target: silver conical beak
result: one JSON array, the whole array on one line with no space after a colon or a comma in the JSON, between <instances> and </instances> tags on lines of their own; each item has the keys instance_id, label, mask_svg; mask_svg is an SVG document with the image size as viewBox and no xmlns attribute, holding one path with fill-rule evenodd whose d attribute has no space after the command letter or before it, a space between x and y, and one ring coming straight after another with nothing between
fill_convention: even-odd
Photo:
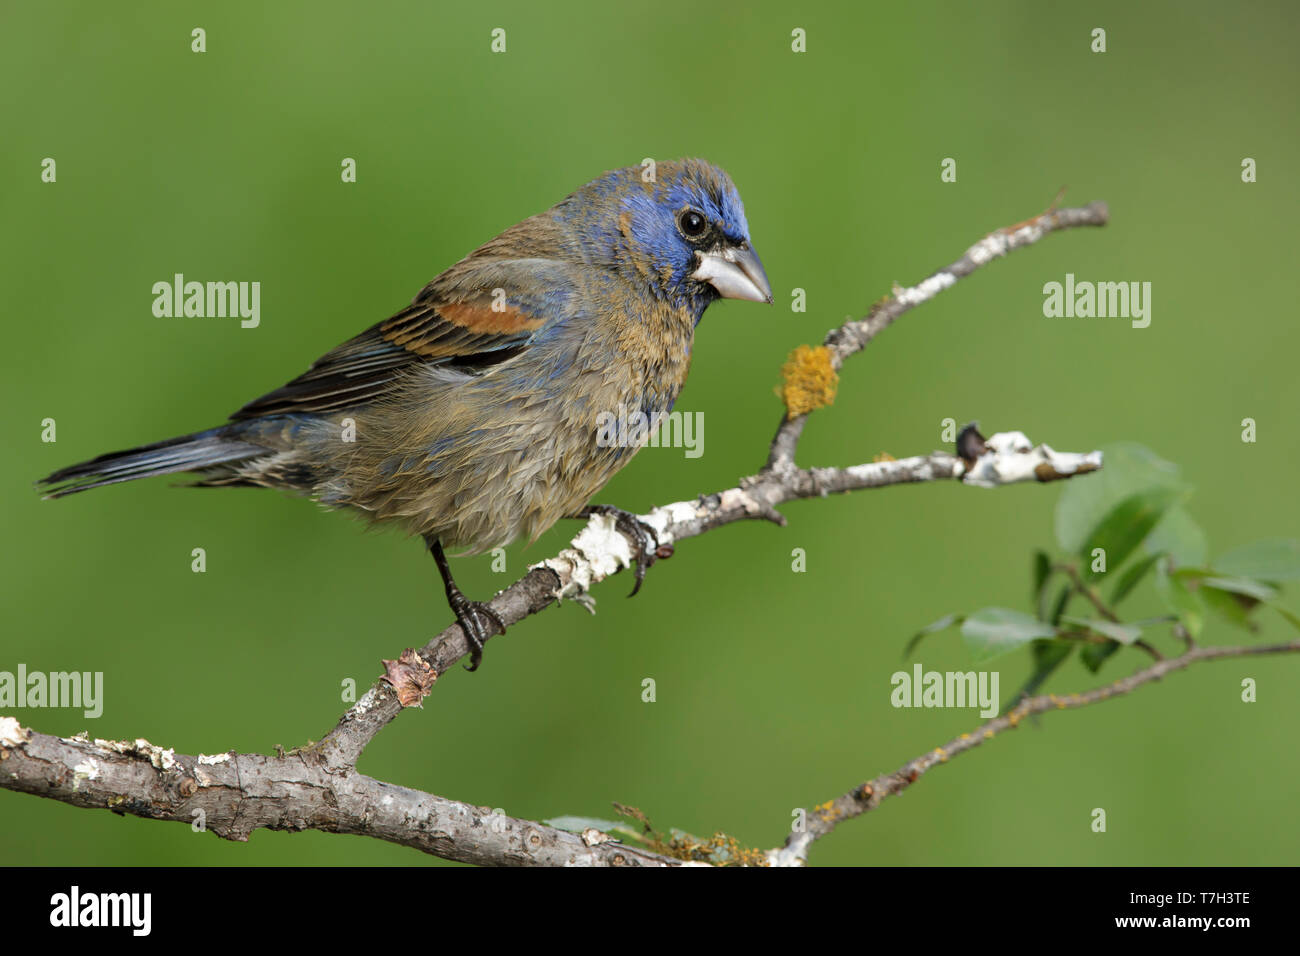
<instances>
[{"instance_id":1,"label":"silver conical beak","mask_svg":"<svg viewBox=\"0 0 1300 956\"><path fill-rule=\"evenodd\" d=\"M768 303L773 303L772 289L760 260L750 245L746 243L739 246L721 245L707 251L697 252L698 266L692 274L693 278L711 284L722 297Z\"/></svg>"}]
</instances>

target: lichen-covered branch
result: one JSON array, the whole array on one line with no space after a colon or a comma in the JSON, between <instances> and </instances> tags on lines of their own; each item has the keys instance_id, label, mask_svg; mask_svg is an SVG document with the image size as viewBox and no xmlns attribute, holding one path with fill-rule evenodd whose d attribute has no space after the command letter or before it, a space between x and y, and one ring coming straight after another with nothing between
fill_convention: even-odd
<instances>
[{"instance_id":1,"label":"lichen-covered branch","mask_svg":"<svg viewBox=\"0 0 1300 956\"><path fill-rule=\"evenodd\" d=\"M832 370L838 371L848 357L860 351L881 332L906 312L931 299L980 267L1015 250L1038 242L1054 231L1087 226L1105 226L1110 219L1107 203L1095 201L1086 206L1060 209L1051 208L1030 220L994 232L972 245L956 262L935 272L914 286L894 289L891 295L881 300L861 320L851 320L827 333L824 343ZM809 413L801 411L783 418L771 445L765 470L781 470L794 467L796 448Z\"/></svg>"},{"instance_id":2,"label":"lichen-covered branch","mask_svg":"<svg viewBox=\"0 0 1300 956\"><path fill-rule=\"evenodd\" d=\"M1044 445L1033 446L1021 432L990 436L983 454L969 462L947 452L836 468L791 469L760 472L721 492L655 508L638 518L654 529L660 544L668 546L734 522L754 518L786 523L775 506L793 500L901 484L957 479L982 488L1031 481L1052 481L1101 468L1101 452L1059 453ZM629 541L616 529L613 517L593 515L568 548L530 568L528 574L493 598L489 605L507 627L546 608L558 598L591 602L587 592L596 584L630 565L633 557ZM337 727L315 747L326 764L337 767L353 766L368 742L405 707L421 700L435 681L469 651L459 624L452 624L417 652L408 652L405 663L390 664L390 677L373 686L341 719Z\"/></svg>"},{"instance_id":3,"label":"lichen-covered branch","mask_svg":"<svg viewBox=\"0 0 1300 956\"><path fill-rule=\"evenodd\" d=\"M0 718L0 775L8 789L58 800L76 807L106 809L145 818L183 823L230 840L243 841L256 829L298 831L307 829L368 836L417 849L450 860L487 865L623 866L677 865L681 862L610 841L603 833L576 834L388 783L355 772L335 773L298 751L272 756L254 754L180 755L144 740L118 741L61 738L35 733L8 717Z\"/></svg>"},{"instance_id":4,"label":"lichen-covered branch","mask_svg":"<svg viewBox=\"0 0 1300 956\"><path fill-rule=\"evenodd\" d=\"M210 830L232 839L245 839L254 828L312 829L370 835L455 860L502 864L659 865L676 861L616 844L599 834L575 835L374 780L357 772L356 764L368 742L405 708L417 704L468 649L459 625L451 625L418 651L409 648L385 665L386 673L319 743L280 757L234 754L186 757L147 744L54 738L28 731L11 718L0 718L0 786L85 807L99 807L161 819L185 820L200 809ZM1100 453L1059 453L1014 431L984 439L968 428L955 450L841 467L799 468L795 463L796 446L809 413L833 401L840 366L896 319L990 261L1066 228L1104 225L1109 217L1104 202L1080 208L1056 209L981 239L957 261L910 288L897 288L862 317L829 332L822 347L796 349L784 370L786 409L762 470L723 491L653 509L641 519L657 533L660 554L668 554L675 543L737 521L756 518L785 524L777 506L792 500L915 482L958 480L978 488L1066 478L1101 468ZM632 563L631 546L610 517L595 514L564 551L540 563L489 602L502 623L510 626L564 598L591 605L589 588Z\"/></svg>"}]
</instances>

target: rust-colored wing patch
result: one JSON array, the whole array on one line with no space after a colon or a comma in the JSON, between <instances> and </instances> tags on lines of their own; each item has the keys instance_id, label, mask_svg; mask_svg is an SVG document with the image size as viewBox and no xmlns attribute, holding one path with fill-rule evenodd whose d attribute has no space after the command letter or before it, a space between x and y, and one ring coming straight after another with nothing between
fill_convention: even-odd
<instances>
[{"instance_id":1,"label":"rust-colored wing patch","mask_svg":"<svg viewBox=\"0 0 1300 956\"><path fill-rule=\"evenodd\" d=\"M449 362L482 368L513 355L526 346L530 335L545 324L545 319L518 308L493 309L489 299L476 302L450 302L419 301L321 357L305 374L240 409L232 418L241 419L285 413L326 412L365 404L381 396L407 367L425 362Z\"/></svg>"},{"instance_id":2,"label":"rust-colored wing patch","mask_svg":"<svg viewBox=\"0 0 1300 956\"><path fill-rule=\"evenodd\" d=\"M510 306L500 310L494 309L487 303L420 303L380 324L380 333L384 339L425 360L465 356L517 343L544 324L545 319Z\"/></svg>"},{"instance_id":3,"label":"rust-colored wing patch","mask_svg":"<svg viewBox=\"0 0 1300 956\"><path fill-rule=\"evenodd\" d=\"M447 320L477 334L509 334L535 330L541 326L544 319L507 306L500 310L475 304L453 303L438 307L437 311Z\"/></svg>"}]
</instances>

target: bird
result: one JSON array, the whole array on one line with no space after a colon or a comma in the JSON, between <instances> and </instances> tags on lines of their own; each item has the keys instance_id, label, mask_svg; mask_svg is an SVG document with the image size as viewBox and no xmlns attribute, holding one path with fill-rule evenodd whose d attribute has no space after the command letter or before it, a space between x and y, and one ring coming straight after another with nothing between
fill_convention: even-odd
<instances>
[{"instance_id":1,"label":"bird","mask_svg":"<svg viewBox=\"0 0 1300 956\"><path fill-rule=\"evenodd\" d=\"M437 564L447 599L468 642L471 672L480 665L485 640L506 627L486 603L467 600L454 581L445 548L476 555L523 537L533 541L560 519L608 513L635 547L635 594L655 553L654 530L620 508L588 502L645 442L603 440L597 425L602 412L639 411L650 421L670 411L687 378L696 328L708 306L722 297L772 304L772 288L751 240L741 197L727 172L706 160L692 158L607 171L546 210L510 227L431 280L407 306L328 352L292 381L238 408L222 426L105 455L55 471L35 484L50 499L112 484L171 473L194 473L194 486L253 486L280 489L420 536Z\"/></svg>"}]
</instances>

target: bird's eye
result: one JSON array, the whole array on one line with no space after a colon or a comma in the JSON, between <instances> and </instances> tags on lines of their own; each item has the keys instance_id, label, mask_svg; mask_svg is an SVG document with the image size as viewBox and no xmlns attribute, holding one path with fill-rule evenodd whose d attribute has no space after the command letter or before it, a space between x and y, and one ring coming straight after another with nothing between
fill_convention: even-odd
<instances>
[{"instance_id":1,"label":"bird's eye","mask_svg":"<svg viewBox=\"0 0 1300 956\"><path fill-rule=\"evenodd\" d=\"M679 214L678 221L679 227L683 235L689 239L697 239L704 235L707 230L708 223L704 216L694 209L686 209Z\"/></svg>"}]
</instances>

